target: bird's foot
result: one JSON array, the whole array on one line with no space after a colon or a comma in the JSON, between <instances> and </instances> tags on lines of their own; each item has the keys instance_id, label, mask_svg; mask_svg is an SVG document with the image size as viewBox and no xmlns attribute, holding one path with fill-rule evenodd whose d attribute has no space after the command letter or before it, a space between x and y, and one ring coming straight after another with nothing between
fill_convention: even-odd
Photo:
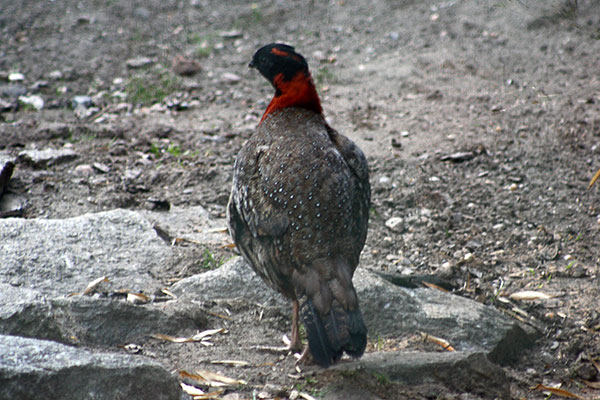
<instances>
[{"instance_id":1,"label":"bird's foot","mask_svg":"<svg viewBox=\"0 0 600 400\"><path fill-rule=\"evenodd\" d=\"M301 354L297 355L295 355L297 359L295 365L297 366L303 364L311 364L312 362L312 355L311 355L309 350L309 346L307 345L304 349Z\"/></svg>"},{"instance_id":2,"label":"bird's foot","mask_svg":"<svg viewBox=\"0 0 600 400\"><path fill-rule=\"evenodd\" d=\"M287 350L293 353L298 353L303 350L302 349L302 343L298 335L294 335L294 332L292 332L292 340L290 340L285 334L282 339L282 340L287 346Z\"/></svg>"},{"instance_id":3,"label":"bird's foot","mask_svg":"<svg viewBox=\"0 0 600 400\"><path fill-rule=\"evenodd\" d=\"M283 335L282 340L285 346L256 346L256 349L263 351L274 353L284 353L288 354L290 353L294 354L299 353L302 349L302 344L300 340L292 341L286 336L288 335Z\"/></svg>"}]
</instances>

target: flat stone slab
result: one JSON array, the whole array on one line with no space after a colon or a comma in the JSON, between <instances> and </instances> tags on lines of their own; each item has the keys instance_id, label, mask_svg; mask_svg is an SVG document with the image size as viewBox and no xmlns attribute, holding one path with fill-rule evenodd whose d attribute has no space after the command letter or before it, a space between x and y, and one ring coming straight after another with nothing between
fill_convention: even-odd
<instances>
[{"instance_id":1,"label":"flat stone slab","mask_svg":"<svg viewBox=\"0 0 600 400\"><path fill-rule=\"evenodd\" d=\"M74 150L66 148L68 149L55 149L33 150L24 150L18 154L17 161L31 165L36 168L42 168L56 164L70 161L75 159L79 156Z\"/></svg>"},{"instance_id":2,"label":"flat stone slab","mask_svg":"<svg viewBox=\"0 0 600 400\"><path fill-rule=\"evenodd\" d=\"M0 335L0 399L11 399L45 398L54 399L85 399L110 400L118 398L177 400L181 398L181 389L176 379L158 363L144 357L110 353L97 353L49 341L12 336Z\"/></svg>"},{"instance_id":3,"label":"flat stone slab","mask_svg":"<svg viewBox=\"0 0 600 400\"><path fill-rule=\"evenodd\" d=\"M534 329L519 323L493 308L463 297L428 288L410 289L397 286L360 267L355 274L354 281L361 306L361 310L371 337L399 337L413 335L420 332L443 338L448 341L457 351L482 352L491 357L494 362L503 363L513 359L523 348L532 344L538 334ZM204 301L239 298L252 302L266 304L286 310L290 305L283 297L267 287L242 259L238 257L228 262L218 269L184 279L173 285L172 290L175 294L191 300Z\"/></svg>"},{"instance_id":4,"label":"flat stone slab","mask_svg":"<svg viewBox=\"0 0 600 400\"><path fill-rule=\"evenodd\" d=\"M165 286L155 278L171 261L171 251L168 245L160 239L150 222L136 212L118 209L94 214L88 214L63 220L31 219L16 218L0 220L0 281L15 286L36 290L51 298L83 291L92 280L105 276L109 279L108 283L102 284L112 291L123 290L148 293L153 293Z\"/></svg>"},{"instance_id":5,"label":"flat stone slab","mask_svg":"<svg viewBox=\"0 0 600 400\"><path fill-rule=\"evenodd\" d=\"M177 335L185 334L191 335L206 326L206 319L202 313L189 311L182 307L164 303L137 305L132 304L122 299L106 299L94 297L78 296L48 299L35 290L14 287L0 282L0 334L6 334L52 340L64 343L91 346L117 346L132 343L143 343L154 333Z\"/></svg>"},{"instance_id":6,"label":"flat stone slab","mask_svg":"<svg viewBox=\"0 0 600 400\"><path fill-rule=\"evenodd\" d=\"M479 352L386 352L366 353L360 360L342 363L330 368L334 371L356 371L362 374L370 374L376 379L397 383L404 386L411 386L435 383L443 383L446 387L459 392L467 392L481 395L486 398L493 398L510 399L510 384L502 368L493 363L483 354ZM330 400L347 398L340 396L340 390L333 384L330 396L325 397Z\"/></svg>"}]
</instances>

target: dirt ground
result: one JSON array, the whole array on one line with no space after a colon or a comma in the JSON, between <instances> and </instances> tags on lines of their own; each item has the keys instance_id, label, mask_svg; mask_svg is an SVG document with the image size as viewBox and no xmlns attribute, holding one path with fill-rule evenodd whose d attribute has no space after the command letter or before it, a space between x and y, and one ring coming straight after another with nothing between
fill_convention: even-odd
<instances>
[{"instance_id":1,"label":"dirt ground","mask_svg":"<svg viewBox=\"0 0 600 400\"><path fill-rule=\"evenodd\" d=\"M596 0L564 1L317 1L133 1L42 1L0 2L0 85L4 110L0 115L0 151L17 154L24 149L69 147L79 154L77 161L40 168L17 165L9 190L26 198L25 218L62 218L114 208L149 209L203 205L214 218L224 218L234 157L254 129L271 96L272 88L247 64L257 47L276 40L292 44L308 58L330 124L362 146L370 163L374 210L360 266L377 271L418 275L436 274L454 285L456 293L493 306L542 330L544 336L514 364L505 366L513 398L544 399L549 393L533 389L537 384L559 387L588 399L600 398L600 372L592 361L600 361L600 185L587 191L587 183L600 165L600 5ZM210 269L235 254L230 249L197 247L175 271L165 271L164 282ZM414 391L364 377L361 385L382 398L473 398L436 385ZM328 373L301 380L301 389L319 397L319 388L328 383ZM180 55L202 67L195 75L183 77L172 71ZM551 299L526 301L508 297L525 289L549 294ZM246 369L244 379L259 385L266 381L263 371ZM269 374L270 384L283 387L298 386L288 377ZM18 95L38 95L44 100L44 108L36 110ZM182 350L169 365L193 365L195 361ZM90 96L91 103L73 110L73 98L80 95ZM24 80L15 80L14 72L23 73Z\"/></svg>"}]
</instances>

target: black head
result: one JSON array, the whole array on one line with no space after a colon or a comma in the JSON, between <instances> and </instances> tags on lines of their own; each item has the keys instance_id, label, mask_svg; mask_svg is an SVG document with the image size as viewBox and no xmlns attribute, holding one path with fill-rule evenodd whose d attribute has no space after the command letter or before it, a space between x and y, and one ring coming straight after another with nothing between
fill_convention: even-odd
<instances>
[{"instance_id":1,"label":"black head","mask_svg":"<svg viewBox=\"0 0 600 400\"><path fill-rule=\"evenodd\" d=\"M283 74L284 80L289 81L300 71L304 72L308 75L309 70L308 65L304 57L294 51L294 47L285 44L277 43L272 43L260 48L254 55L249 67L257 68L260 73L272 84L274 79L278 74Z\"/></svg>"}]
</instances>

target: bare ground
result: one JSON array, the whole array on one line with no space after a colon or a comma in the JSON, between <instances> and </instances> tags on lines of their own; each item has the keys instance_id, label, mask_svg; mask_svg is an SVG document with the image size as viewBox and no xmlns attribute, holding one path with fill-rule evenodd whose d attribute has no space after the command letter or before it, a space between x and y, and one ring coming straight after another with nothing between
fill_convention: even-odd
<instances>
[{"instance_id":1,"label":"bare ground","mask_svg":"<svg viewBox=\"0 0 600 400\"><path fill-rule=\"evenodd\" d=\"M600 295L599 187L586 191L587 183L600 164L600 40L600 8L594 0L574 2L383 1L274 2L160 1L4 2L0 5L0 72L6 81L10 72L24 73L25 81L2 83L3 99L14 109L0 114L0 150L16 155L22 149L71 147L81 156L74 162L38 169L19 164L10 185L10 191L27 197L26 218L61 218L113 208L147 209L166 204L182 207L202 205L216 218L224 217L234 156L255 127L272 93L267 83L246 66L256 47L278 40L293 44L308 57L330 124L356 141L368 153L373 191L373 215L361 265L372 270L417 275L437 274L456 286L456 293L494 306L543 330L545 336L515 364L505 366L513 398L543 399L548 395L533 389L537 384L558 385L589 400L600 396L587 382L599 383L600 373L591 362L600 358ZM314 394L331 381L350 379L327 372L296 381L280 371L293 370L291 359L243 372L254 385L294 386ZM479 398L485 394L466 395L435 385L414 390L369 377L359 377L359 387L382 398ZM194 247L182 249L182 263L174 270L165 271L164 282L202 271L233 255L229 249ZM148 350L168 355L167 363L175 368L193 368L200 362L182 348L166 350L154 342ZM172 62L179 54L198 61L203 69L196 76L183 78L172 73ZM39 112L17 101L13 95L16 88L43 97L46 106ZM551 295L551 300L521 301L508 299L510 294L531 289ZM96 108L74 111L70 106L75 95L90 95ZM228 355L240 344L229 338L218 345ZM150 64L133 69L126 60L149 58ZM272 316L284 332L290 324L286 316ZM394 216L403 220L392 231L384 223ZM260 330L260 324L249 320L250 329Z\"/></svg>"}]
</instances>

